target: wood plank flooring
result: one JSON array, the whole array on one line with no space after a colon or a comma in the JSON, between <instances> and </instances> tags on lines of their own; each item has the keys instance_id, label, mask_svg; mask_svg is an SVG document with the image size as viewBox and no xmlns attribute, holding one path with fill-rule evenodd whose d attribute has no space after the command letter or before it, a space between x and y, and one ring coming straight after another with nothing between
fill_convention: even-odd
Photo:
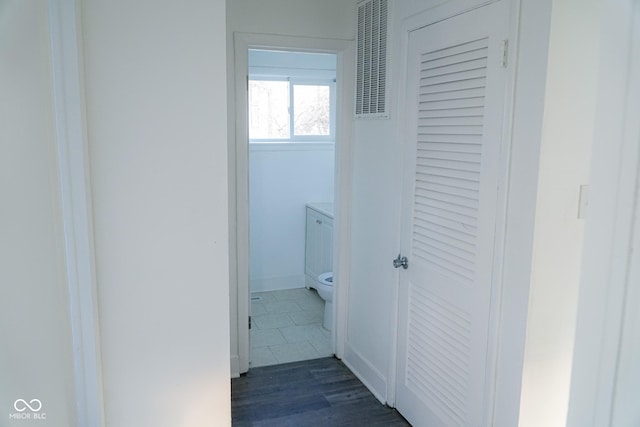
<instances>
[{"instance_id":1,"label":"wood plank flooring","mask_svg":"<svg viewBox=\"0 0 640 427\"><path fill-rule=\"evenodd\" d=\"M411 426L398 412L381 404L341 361L332 357L250 369L248 374L232 380L232 414L233 426L261 426L286 427L321 426L325 427L344 426Z\"/></svg>"}]
</instances>

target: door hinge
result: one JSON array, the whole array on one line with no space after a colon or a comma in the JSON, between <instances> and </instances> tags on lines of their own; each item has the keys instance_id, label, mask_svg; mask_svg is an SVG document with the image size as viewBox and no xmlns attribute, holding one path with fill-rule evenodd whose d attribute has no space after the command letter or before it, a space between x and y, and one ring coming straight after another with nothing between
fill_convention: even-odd
<instances>
[{"instance_id":1,"label":"door hinge","mask_svg":"<svg viewBox=\"0 0 640 427\"><path fill-rule=\"evenodd\" d=\"M251 330L252 324L252 319L250 315L248 318L248 329Z\"/></svg>"},{"instance_id":2,"label":"door hinge","mask_svg":"<svg viewBox=\"0 0 640 427\"><path fill-rule=\"evenodd\" d=\"M501 64L503 68L507 68L508 64L509 43L509 39L506 39L502 41L502 47Z\"/></svg>"}]
</instances>

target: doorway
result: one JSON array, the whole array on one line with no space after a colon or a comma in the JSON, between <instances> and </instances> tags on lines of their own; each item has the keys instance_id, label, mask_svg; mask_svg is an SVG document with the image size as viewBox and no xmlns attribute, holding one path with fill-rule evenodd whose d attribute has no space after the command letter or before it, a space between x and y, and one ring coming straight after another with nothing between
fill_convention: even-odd
<instances>
[{"instance_id":1,"label":"doorway","mask_svg":"<svg viewBox=\"0 0 640 427\"><path fill-rule=\"evenodd\" d=\"M349 202L349 157L350 113L353 103L351 75L353 49L351 41L310 39L248 34L235 34L235 135L231 136L233 154L230 164L235 181L231 188L234 212L229 216L237 223L231 225L231 268L236 276L231 289L232 330L232 376L248 371L252 352L250 329L263 331L268 326L294 327L284 335L282 330L255 334L254 349L260 346L263 358L259 365L290 361L290 357L266 347L294 344L302 338L298 333L306 329L315 329L315 343L324 342L323 354L313 345L294 345L289 347L305 347L308 352L301 355L308 359L315 349L317 357L334 354L341 356L344 331L344 296L347 291L347 266ZM315 208L331 207L333 239L329 247L334 286L333 305L328 315L333 323L331 330L307 327L303 324L312 321L321 326L319 308L324 312L324 301L318 297L305 262L307 210ZM301 96L311 94L313 107L323 103L327 92L334 105L329 112L329 122L317 127L309 123L296 123L296 110L299 114L310 103ZM334 173L329 173L330 179L320 180L324 189L305 195L300 189L300 177L315 167L315 174L327 176L327 171L316 170L325 163L334 165ZM304 57L315 60L333 58L335 78L331 79L325 70L314 77L301 75L305 67L299 67ZM249 98L250 89L269 94L272 104L286 105L280 111L277 124L270 127L261 115L266 107L264 101ZM305 168L301 162L277 163L288 158L313 158L315 152L318 161ZM290 207L293 188L298 193L294 208L287 211L290 220L283 220L278 213ZM278 57L292 67L265 64L265 59ZM303 305L314 308L313 312L302 314ZM276 310L293 310L299 314L277 313ZM250 110L259 111L250 124ZM283 292L279 295L265 294L272 291ZM276 174L269 174L267 169L276 170ZM286 192L279 183L286 183ZM301 304L295 297L304 299Z\"/></svg>"},{"instance_id":2,"label":"doorway","mask_svg":"<svg viewBox=\"0 0 640 427\"><path fill-rule=\"evenodd\" d=\"M334 203L335 149L335 115L336 54L249 48L247 98L249 174L249 278L251 299L250 368L327 357L334 353L331 343L332 305L332 286L325 280L320 284L318 277L332 277L332 231Z\"/></svg>"}]
</instances>

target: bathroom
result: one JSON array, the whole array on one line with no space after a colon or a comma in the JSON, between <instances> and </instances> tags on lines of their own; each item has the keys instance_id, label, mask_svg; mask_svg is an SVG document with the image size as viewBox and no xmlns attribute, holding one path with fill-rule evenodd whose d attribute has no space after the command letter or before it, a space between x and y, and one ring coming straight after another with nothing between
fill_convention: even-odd
<instances>
[{"instance_id":1,"label":"bathroom","mask_svg":"<svg viewBox=\"0 0 640 427\"><path fill-rule=\"evenodd\" d=\"M250 49L248 54L249 74L248 90L249 170L250 281L251 303L250 367L271 365L328 356L332 355L331 338L332 314L332 234L335 162L335 105L336 55L332 54Z\"/></svg>"}]
</instances>

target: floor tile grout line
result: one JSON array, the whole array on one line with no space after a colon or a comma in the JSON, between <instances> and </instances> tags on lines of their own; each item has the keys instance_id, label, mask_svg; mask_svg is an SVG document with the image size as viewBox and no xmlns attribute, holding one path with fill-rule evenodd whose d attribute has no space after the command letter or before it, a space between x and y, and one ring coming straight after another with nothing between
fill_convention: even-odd
<instances>
[{"instance_id":1,"label":"floor tile grout line","mask_svg":"<svg viewBox=\"0 0 640 427\"><path fill-rule=\"evenodd\" d=\"M322 312L320 305L324 303L315 292L304 288L294 290L272 291L269 296L267 292L254 293L251 295L262 296L262 300L255 303L263 305L264 310L264 303L275 303L270 307L273 309L279 307L283 309L299 306L301 311L270 312L266 309L259 315L255 316L256 329L251 332L261 331L272 331L277 330L285 342L256 346L252 341L252 351L268 351L269 356L267 361L263 360L256 360L252 357L252 367L267 366L271 365L274 361L278 364L293 361L299 361L308 360L312 355L313 358L331 356L331 348L322 348L322 340L328 338L328 332L322 328ZM298 338L288 337L283 330L290 328L297 328L301 330L307 329L313 332L303 340ZM260 327L261 322L258 318L271 315L280 316L281 324L284 320L285 325L275 326L279 323L273 323L274 328L264 324ZM302 324L296 323L295 314L304 313L311 318L315 317L319 321L309 323L301 319ZM278 350L287 348L298 353L297 357L290 354L283 354ZM291 305L290 302L308 301L303 305L297 304ZM320 335L315 332L319 331Z\"/></svg>"}]
</instances>

